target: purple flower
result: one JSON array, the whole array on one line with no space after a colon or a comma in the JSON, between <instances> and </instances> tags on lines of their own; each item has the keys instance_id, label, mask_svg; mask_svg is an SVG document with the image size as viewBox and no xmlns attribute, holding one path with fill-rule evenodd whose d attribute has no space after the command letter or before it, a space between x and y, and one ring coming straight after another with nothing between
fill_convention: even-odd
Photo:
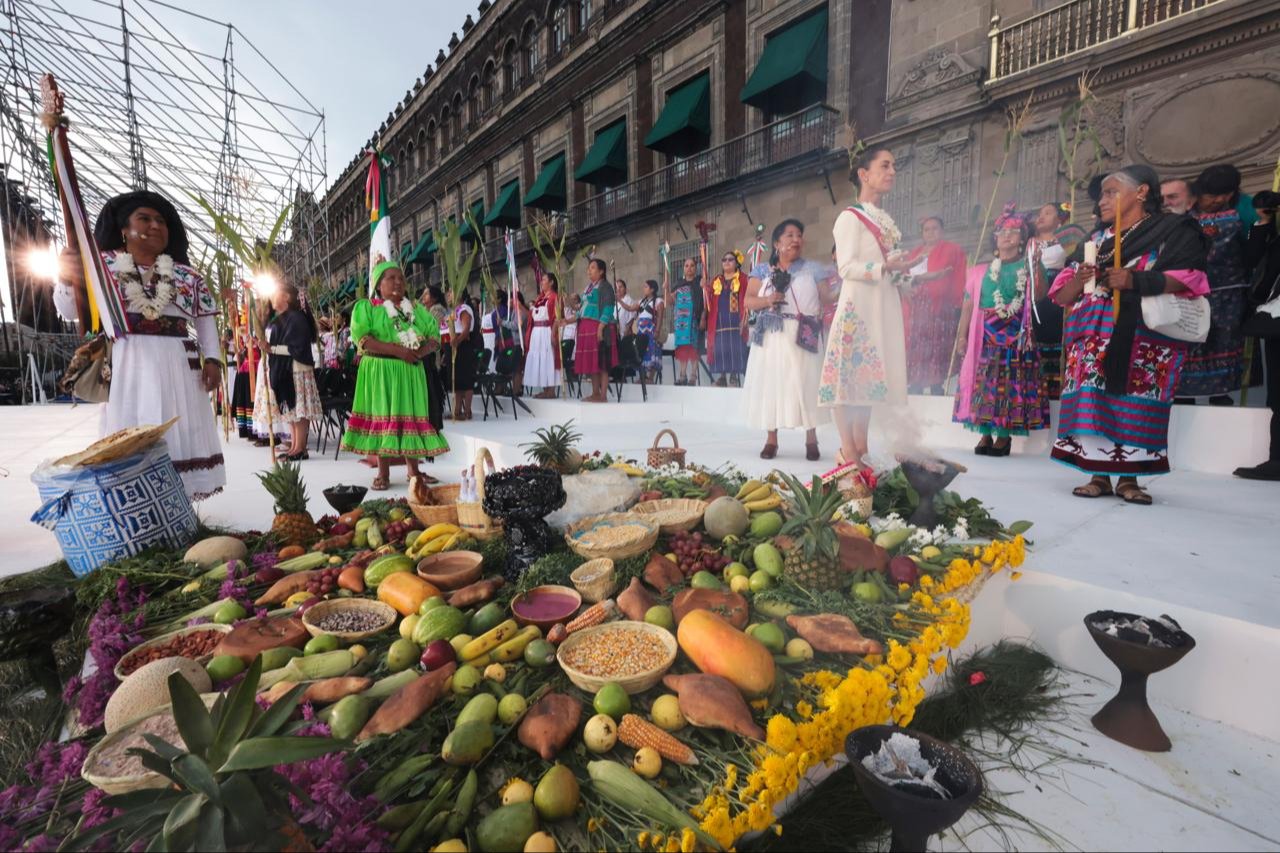
<instances>
[{"instance_id":1,"label":"purple flower","mask_svg":"<svg viewBox=\"0 0 1280 853\"><path fill-rule=\"evenodd\" d=\"M189 627L193 627L198 625L207 624L212 621L210 617L206 616L197 616L187 621L186 626Z\"/></svg>"},{"instance_id":2,"label":"purple flower","mask_svg":"<svg viewBox=\"0 0 1280 853\"><path fill-rule=\"evenodd\" d=\"M276 553L270 550L266 550L252 556L252 563L255 571L260 569L274 567L279 560Z\"/></svg>"}]
</instances>

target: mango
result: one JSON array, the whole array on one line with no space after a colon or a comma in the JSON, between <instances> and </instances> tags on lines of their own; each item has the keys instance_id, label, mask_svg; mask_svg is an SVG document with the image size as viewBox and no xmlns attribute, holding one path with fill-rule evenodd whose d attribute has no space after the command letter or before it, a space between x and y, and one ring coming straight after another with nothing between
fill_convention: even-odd
<instances>
[{"instance_id":1,"label":"mango","mask_svg":"<svg viewBox=\"0 0 1280 853\"><path fill-rule=\"evenodd\" d=\"M538 829L538 816L534 804L525 802L502 806L485 816L476 827L475 832L476 843L483 853L502 853L506 851L522 850L525 843Z\"/></svg>"},{"instance_id":2,"label":"mango","mask_svg":"<svg viewBox=\"0 0 1280 853\"><path fill-rule=\"evenodd\" d=\"M471 721L458 726L446 737L441 754L445 762L452 765L469 765L477 763L494 745L494 736L490 724L479 721Z\"/></svg>"}]
</instances>

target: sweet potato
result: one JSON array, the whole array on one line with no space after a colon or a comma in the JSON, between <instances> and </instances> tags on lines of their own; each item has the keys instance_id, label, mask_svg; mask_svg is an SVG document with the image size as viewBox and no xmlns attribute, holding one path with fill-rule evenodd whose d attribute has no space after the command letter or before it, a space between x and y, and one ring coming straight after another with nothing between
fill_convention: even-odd
<instances>
[{"instance_id":1,"label":"sweet potato","mask_svg":"<svg viewBox=\"0 0 1280 853\"><path fill-rule=\"evenodd\" d=\"M404 729L426 712L443 693L445 686L456 669L456 663L449 663L417 678L398 691L382 704L355 738L358 743L381 734L389 734Z\"/></svg>"},{"instance_id":2,"label":"sweet potato","mask_svg":"<svg viewBox=\"0 0 1280 853\"><path fill-rule=\"evenodd\" d=\"M568 637L569 633L567 626L563 623L557 623L548 630L546 638L549 642L555 645L559 645Z\"/></svg>"},{"instance_id":3,"label":"sweet potato","mask_svg":"<svg viewBox=\"0 0 1280 853\"><path fill-rule=\"evenodd\" d=\"M279 580L273 585L255 601L256 605L281 604L293 594L306 589L309 579L320 574L324 569L309 571L302 571L289 574Z\"/></svg>"},{"instance_id":4,"label":"sweet potato","mask_svg":"<svg viewBox=\"0 0 1280 853\"><path fill-rule=\"evenodd\" d=\"M364 510L359 507L343 514L338 517L340 523L353 527L364 516Z\"/></svg>"},{"instance_id":5,"label":"sweet potato","mask_svg":"<svg viewBox=\"0 0 1280 853\"><path fill-rule=\"evenodd\" d=\"M500 577L480 580L456 590L447 596L447 602L451 607L464 608L488 602L504 584L504 580Z\"/></svg>"},{"instance_id":6,"label":"sweet potato","mask_svg":"<svg viewBox=\"0 0 1280 853\"><path fill-rule=\"evenodd\" d=\"M300 545L289 545L279 550L277 554L277 559L283 561L302 556L306 553L306 549Z\"/></svg>"},{"instance_id":7,"label":"sweet potato","mask_svg":"<svg viewBox=\"0 0 1280 853\"><path fill-rule=\"evenodd\" d=\"M633 577L627 589L617 596L616 601L619 608L628 619L635 621L643 621L645 613L658 602L642 583L638 577Z\"/></svg>"},{"instance_id":8,"label":"sweet potato","mask_svg":"<svg viewBox=\"0 0 1280 853\"><path fill-rule=\"evenodd\" d=\"M303 694L302 701L317 704L331 704L347 696L364 691L372 685L373 679L367 677L353 676L342 676L318 680L312 683Z\"/></svg>"},{"instance_id":9,"label":"sweet potato","mask_svg":"<svg viewBox=\"0 0 1280 853\"><path fill-rule=\"evenodd\" d=\"M722 729L742 736L761 740L765 739L765 732L753 720L750 709L737 688L724 677L706 674L692 674L680 675L668 674L663 679L663 684L678 694L680 712L688 722L697 727Z\"/></svg>"},{"instance_id":10,"label":"sweet potato","mask_svg":"<svg viewBox=\"0 0 1280 853\"><path fill-rule=\"evenodd\" d=\"M362 594L365 590L364 575L364 570L361 566L349 565L340 572L337 582L338 587L349 590L357 594Z\"/></svg>"},{"instance_id":11,"label":"sweet potato","mask_svg":"<svg viewBox=\"0 0 1280 853\"><path fill-rule=\"evenodd\" d=\"M863 655L882 654L883 646L877 641L863 637L856 626L848 617L837 614L818 614L816 615L793 615L786 618L786 623L818 651L826 653Z\"/></svg>"},{"instance_id":12,"label":"sweet potato","mask_svg":"<svg viewBox=\"0 0 1280 853\"><path fill-rule=\"evenodd\" d=\"M310 549L315 552L331 551L342 550L350 547L354 537L354 532L333 536L320 540Z\"/></svg>"},{"instance_id":13,"label":"sweet potato","mask_svg":"<svg viewBox=\"0 0 1280 853\"><path fill-rule=\"evenodd\" d=\"M685 579L683 574L676 563L663 555L655 553L646 564L643 574L645 582L659 591L659 593L665 595L671 588L682 585Z\"/></svg>"},{"instance_id":14,"label":"sweet potato","mask_svg":"<svg viewBox=\"0 0 1280 853\"><path fill-rule=\"evenodd\" d=\"M363 550L354 555L348 562L349 565L355 565L366 569L370 563L380 554L373 550Z\"/></svg>"},{"instance_id":15,"label":"sweet potato","mask_svg":"<svg viewBox=\"0 0 1280 853\"><path fill-rule=\"evenodd\" d=\"M546 761L551 761L569 743L577 729L581 714L581 706L578 700L566 694L548 693L529 710L519 726L518 735L519 743L536 752Z\"/></svg>"},{"instance_id":16,"label":"sweet potato","mask_svg":"<svg viewBox=\"0 0 1280 853\"><path fill-rule=\"evenodd\" d=\"M738 593L726 590L686 589L676 594L672 604L673 615L677 624L691 611L700 609L714 612L739 630L743 630L747 625L749 617L749 608L746 599Z\"/></svg>"}]
</instances>

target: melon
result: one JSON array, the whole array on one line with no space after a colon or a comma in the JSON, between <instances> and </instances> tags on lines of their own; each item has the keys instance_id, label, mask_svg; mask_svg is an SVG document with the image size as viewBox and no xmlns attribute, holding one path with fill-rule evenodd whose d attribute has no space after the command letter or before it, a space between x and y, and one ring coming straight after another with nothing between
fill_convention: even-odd
<instances>
[{"instance_id":1,"label":"melon","mask_svg":"<svg viewBox=\"0 0 1280 853\"><path fill-rule=\"evenodd\" d=\"M118 730L126 724L143 716L158 708L171 703L167 680L174 671L180 673L198 693L206 693L212 689L211 681L204 667L190 659L176 656L155 660L141 667L126 678L108 700L104 716L104 726L108 734Z\"/></svg>"},{"instance_id":2,"label":"melon","mask_svg":"<svg viewBox=\"0 0 1280 853\"><path fill-rule=\"evenodd\" d=\"M749 513L743 504L734 497L722 496L711 502L704 514L703 523L708 533L718 540L722 540L728 536L742 536L750 525Z\"/></svg>"},{"instance_id":3,"label":"melon","mask_svg":"<svg viewBox=\"0 0 1280 853\"><path fill-rule=\"evenodd\" d=\"M206 538L196 543L189 548L183 558L184 562L196 564L203 568L208 568L233 559L244 560L247 556L247 547L242 540L231 536L216 536Z\"/></svg>"}]
</instances>

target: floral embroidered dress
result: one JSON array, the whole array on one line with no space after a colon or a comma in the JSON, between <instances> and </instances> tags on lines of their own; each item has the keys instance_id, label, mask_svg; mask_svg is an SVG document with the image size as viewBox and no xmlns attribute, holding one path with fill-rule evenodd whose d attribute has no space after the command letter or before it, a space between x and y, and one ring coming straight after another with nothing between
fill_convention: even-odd
<instances>
[{"instance_id":1,"label":"floral embroidered dress","mask_svg":"<svg viewBox=\"0 0 1280 853\"><path fill-rule=\"evenodd\" d=\"M421 364L410 364L397 358L365 353L360 362L354 399L343 440L343 447L356 453L390 457L431 458L449 451L448 444L431 424L426 374ZM400 306L411 306L408 313L395 306L394 314L382 299L358 301L352 312L352 338L359 343L369 336L381 342L417 346L422 340L439 339L438 322L424 306L405 300Z\"/></svg>"},{"instance_id":2,"label":"floral embroidered dress","mask_svg":"<svg viewBox=\"0 0 1280 853\"><path fill-rule=\"evenodd\" d=\"M1039 351L1035 344L1030 326L1030 304L1034 291L1026 257L1014 261L978 266L970 273L966 297L975 303L968 334L969 344L961 370L960 388L955 401L953 420L980 434L999 438L1027 435L1031 430L1048 428L1050 422L1049 401L1045 392Z\"/></svg>"},{"instance_id":3,"label":"floral embroidered dress","mask_svg":"<svg viewBox=\"0 0 1280 853\"><path fill-rule=\"evenodd\" d=\"M1179 396L1224 395L1241 388L1244 362L1244 337L1242 328L1247 309L1247 297L1250 284L1250 271L1245 261L1245 231L1238 210L1229 209L1216 213L1205 213L1197 216L1202 230L1212 243L1208 256L1206 272L1211 290L1207 296L1210 305L1211 327L1206 342L1191 347L1177 392Z\"/></svg>"},{"instance_id":4,"label":"floral embroidered dress","mask_svg":"<svg viewBox=\"0 0 1280 853\"><path fill-rule=\"evenodd\" d=\"M826 350L817 400L824 407L905 404L907 395L907 370L902 298L892 275L884 270L884 262L900 241L900 233L889 214L874 205L865 203L847 209L838 216L834 229L838 269L842 280L841 291Z\"/></svg>"},{"instance_id":5,"label":"floral embroidered dress","mask_svg":"<svg viewBox=\"0 0 1280 853\"><path fill-rule=\"evenodd\" d=\"M180 419L165 434L169 454L191 500L199 501L221 491L226 481L223 452L212 405L201 381L202 358L223 362L216 322L219 308L210 289L194 269L161 256L154 267L136 265L126 252L108 251L101 255L123 297L132 332L114 343L111 356L112 375L109 400L101 411L100 434L105 436L128 427L161 424L176 416Z\"/></svg>"}]
</instances>

